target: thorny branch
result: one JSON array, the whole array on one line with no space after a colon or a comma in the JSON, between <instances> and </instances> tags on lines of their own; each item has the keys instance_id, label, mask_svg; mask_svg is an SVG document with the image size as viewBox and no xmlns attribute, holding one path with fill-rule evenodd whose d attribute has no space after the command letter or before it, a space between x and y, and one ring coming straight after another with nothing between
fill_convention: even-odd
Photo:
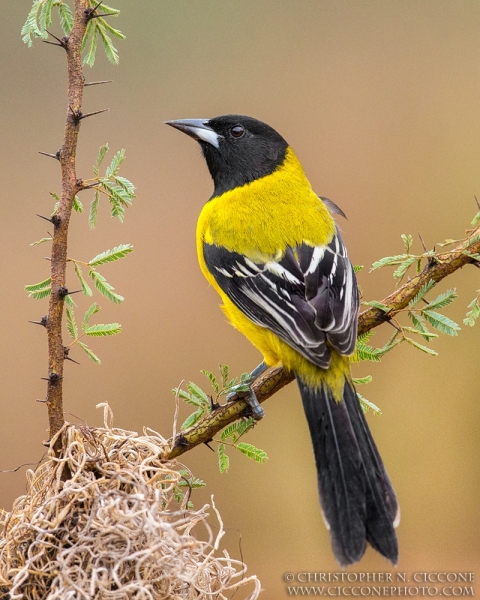
<instances>
[{"instance_id":1,"label":"thorny branch","mask_svg":"<svg viewBox=\"0 0 480 600\"><path fill-rule=\"evenodd\" d=\"M363 334L389 320L406 307L424 285L430 281L437 283L446 277L467 264L473 264L478 267L480 263L470 255L480 253L480 227L477 227L467 238L450 251L432 256L421 272L380 302L390 308L388 314L380 309L371 307L360 314L358 320L358 335ZM213 411L191 427L183 431L170 441L170 452L163 458L170 459L177 457L198 445L212 440L213 436L232 422L246 415L248 408L246 402L240 399L224 405ZM294 379L293 374L278 366L270 369L257 379L252 386L259 402L262 403Z\"/></svg>"},{"instance_id":2,"label":"thorny branch","mask_svg":"<svg viewBox=\"0 0 480 600\"><path fill-rule=\"evenodd\" d=\"M68 75L68 104L64 140L63 144L56 156L60 162L62 183L60 205L52 220L54 227L51 256L51 291L47 321L48 355L47 402L50 433L50 439L60 430L64 423L62 390L63 370L65 355L62 337L62 320L65 296L68 292L65 286L65 278L67 258L67 247L68 227L75 195L81 188L76 176L75 158L82 115L81 111L83 91L85 81L82 69L81 46L89 19L87 10L89 5L88 0L75 0L73 27L69 38L63 38L62 46L66 51ZM59 451L61 440L58 436L55 450Z\"/></svg>"}]
</instances>

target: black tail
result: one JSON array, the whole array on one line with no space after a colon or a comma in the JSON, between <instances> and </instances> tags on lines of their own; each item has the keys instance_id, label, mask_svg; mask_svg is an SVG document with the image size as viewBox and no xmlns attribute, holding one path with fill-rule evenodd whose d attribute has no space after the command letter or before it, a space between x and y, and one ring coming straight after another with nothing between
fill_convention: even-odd
<instances>
[{"instance_id":1,"label":"black tail","mask_svg":"<svg viewBox=\"0 0 480 600\"><path fill-rule=\"evenodd\" d=\"M331 391L325 385L316 389L310 388L297 378L312 439L317 468L321 506L330 532L333 551L338 562L343 567L358 562L364 554L367 541L376 550L396 565L398 558L398 547L394 524L399 510L395 494L369 429L353 384L345 380L342 402L336 402Z\"/></svg>"}]
</instances>

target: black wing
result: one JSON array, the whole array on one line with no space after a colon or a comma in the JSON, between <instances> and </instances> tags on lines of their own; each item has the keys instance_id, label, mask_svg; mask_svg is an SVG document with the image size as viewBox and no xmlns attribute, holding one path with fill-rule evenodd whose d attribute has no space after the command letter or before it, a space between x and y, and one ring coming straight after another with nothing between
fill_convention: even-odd
<instances>
[{"instance_id":1,"label":"black wing","mask_svg":"<svg viewBox=\"0 0 480 600\"><path fill-rule=\"evenodd\" d=\"M288 248L280 259L261 263L255 262L241 254L230 251L223 247L204 243L204 256L207 267L220 287L237 307L256 324L268 328L307 359L322 368L328 368L330 361L330 346L343 355L351 355L355 348L359 299L355 275L338 229L331 242L325 246L311 246L303 244L295 248Z\"/></svg>"}]
</instances>

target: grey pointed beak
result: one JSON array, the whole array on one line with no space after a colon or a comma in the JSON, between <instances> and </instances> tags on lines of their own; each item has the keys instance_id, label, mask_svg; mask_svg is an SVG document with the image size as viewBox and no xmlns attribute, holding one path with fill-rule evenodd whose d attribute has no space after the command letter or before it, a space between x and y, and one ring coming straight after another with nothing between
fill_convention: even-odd
<instances>
[{"instance_id":1,"label":"grey pointed beak","mask_svg":"<svg viewBox=\"0 0 480 600\"><path fill-rule=\"evenodd\" d=\"M219 147L219 136L212 128L208 126L209 119L183 119L179 120L175 120L165 121L165 123L185 133L196 140L206 142L212 145L218 149Z\"/></svg>"}]
</instances>

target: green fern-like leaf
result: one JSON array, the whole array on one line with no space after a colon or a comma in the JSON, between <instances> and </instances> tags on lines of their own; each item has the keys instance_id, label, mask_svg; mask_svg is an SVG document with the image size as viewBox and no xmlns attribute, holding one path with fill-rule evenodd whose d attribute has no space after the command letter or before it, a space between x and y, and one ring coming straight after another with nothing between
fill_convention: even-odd
<instances>
[{"instance_id":1,"label":"green fern-like leaf","mask_svg":"<svg viewBox=\"0 0 480 600\"><path fill-rule=\"evenodd\" d=\"M202 488L206 486L206 484L203 480L193 477L189 470L182 469L178 472L183 476L184 476L187 481L183 480L183 479L178 482L178 485L181 487L188 486L194 489Z\"/></svg>"},{"instance_id":2,"label":"green fern-like leaf","mask_svg":"<svg viewBox=\"0 0 480 600\"><path fill-rule=\"evenodd\" d=\"M417 293L412 299L409 303L409 307L414 307L418 302L424 298L428 291L434 287L436 283L432 280L430 280L420 288L420 289Z\"/></svg>"},{"instance_id":3,"label":"green fern-like leaf","mask_svg":"<svg viewBox=\"0 0 480 600\"><path fill-rule=\"evenodd\" d=\"M220 436L222 441L224 441L231 437L233 438L236 437L237 433L237 423L236 422L230 424L222 431Z\"/></svg>"},{"instance_id":4,"label":"green fern-like leaf","mask_svg":"<svg viewBox=\"0 0 480 600\"><path fill-rule=\"evenodd\" d=\"M361 378L352 378L355 385L359 385L366 384L370 383L372 380L372 376L369 375Z\"/></svg>"},{"instance_id":5,"label":"green fern-like leaf","mask_svg":"<svg viewBox=\"0 0 480 600\"><path fill-rule=\"evenodd\" d=\"M227 386L227 385L229 378L229 369L228 365L219 365L222 381L222 387L224 390Z\"/></svg>"},{"instance_id":6,"label":"green fern-like leaf","mask_svg":"<svg viewBox=\"0 0 480 600\"><path fill-rule=\"evenodd\" d=\"M224 473L228 471L229 467L229 458L225 450L225 444L221 443L218 447L218 451L219 467L221 473Z\"/></svg>"},{"instance_id":7,"label":"green fern-like leaf","mask_svg":"<svg viewBox=\"0 0 480 600\"><path fill-rule=\"evenodd\" d=\"M55 0L44 0L42 4L38 15L38 19L39 27L42 32L45 32L47 28L52 25L52 13L53 7Z\"/></svg>"},{"instance_id":8,"label":"green fern-like leaf","mask_svg":"<svg viewBox=\"0 0 480 600\"><path fill-rule=\"evenodd\" d=\"M391 308L384 304L378 301L374 300L371 301L362 303L364 304L378 309L381 310L386 313L390 312Z\"/></svg>"},{"instance_id":9,"label":"green fern-like leaf","mask_svg":"<svg viewBox=\"0 0 480 600\"><path fill-rule=\"evenodd\" d=\"M208 407L210 406L210 400L206 393L196 384L194 382L190 382L187 384L187 388L191 395L199 400L201 406Z\"/></svg>"},{"instance_id":10,"label":"green fern-like leaf","mask_svg":"<svg viewBox=\"0 0 480 600\"><path fill-rule=\"evenodd\" d=\"M92 296L93 293L91 289L88 285L86 281L83 276L83 274L79 265L77 262L74 262L74 266L75 272L79 280L80 284L82 288L82 291L85 296Z\"/></svg>"},{"instance_id":11,"label":"green fern-like leaf","mask_svg":"<svg viewBox=\"0 0 480 600\"><path fill-rule=\"evenodd\" d=\"M422 312L422 316L437 330L450 336L458 336L457 331L460 330L459 325L449 318L442 314L432 310L428 309L424 309Z\"/></svg>"},{"instance_id":12,"label":"green fern-like leaf","mask_svg":"<svg viewBox=\"0 0 480 600\"><path fill-rule=\"evenodd\" d=\"M438 354L437 352L417 342L411 338L405 336L405 341L406 341L413 346L422 351L433 356L437 356Z\"/></svg>"},{"instance_id":13,"label":"green fern-like leaf","mask_svg":"<svg viewBox=\"0 0 480 600\"><path fill-rule=\"evenodd\" d=\"M36 246L43 243L48 241L52 241L52 238L50 237L45 237L30 244L30 246Z\"/></svg>"},{"instance_id":14,"label":"green fern-like leaf","mask_svg":"<svg viewBox=\"0 0 480 600\"><path fill-rule=\"evenodd\" d=\"M122 188L123 188L126 193L126 197L130 200L131 205L131 199L135 197L135 186L129 180L122 176L114 175L113 178L118 184Z\"/></svg>"},{"instance_id":15,"label":"green fern-like leaf","mask_svg":"<svg viewBox=\"0 0 480 600\"><path fill-rule=\"evenodd\" d=\"M105 189L109 196L109 200L111 205L111 216L119 219L120 222L123 222L124 218L125 207L121 197L118 193L115 187L110 185L107 181L103 180L101 182L102 187Z\"/></svg>"},{"instance_id":16,"label":"green fern-like leaf","mask_svg":"<svg viewBox=\"0 0 480 600\"><path fill-rule=\"evenodd\" d=\"M174 388L173 387L172 392L173 393L186 402L186 403L196 407L202 407L202 411L203 410L203 406L201 402L195 397L191 395L191 394L180 388Z\"/></svg>"},{"instance_id":17,"label":"green fern-like leaf","mask_svg":"<svg viewBox=\"0 0 480 600\"><path fill-rule=\"evenodd\" d=\"M107 324L97 324L85 327L84 332L87 336L96 337L110 336L118 334L121 332L121 325L118 323L109 323Z\"/></svg>"},{"instance_id":18,"label":"green fern-like leaf","mask_svg":"<svg viewBox=\"0 0 480 600\"><path fill-rule=\"evenodd\" d=\"M97 25L95 21L91 20L88 24L86 30L82 45L82 52L88 46L88 50L83 60L83 64L93 67L95 62L96 53L97 45L97 34L96 36Z\"/></svg>"},{"instance_id":19,"label":"green fern-like leaf","mask_svg":"<svg viewBox=\"0 0 480 600\"><path fill-rule=\"evenodd\" d=\"M104 263L113 262L119 259L125 257L129 253L133 251L133 246L130 244L122 244L110 250L107 250L99 254L90 260L89 263L90 266L97 266Z\"/></svg>"},{"instance_id":20,"label":"green fern-like leaf","mask_svg":"<svg viewBox=\"0 0 480 600\"><path fill-rule=\"evenodd\" d=\"M95 314L99 312L102 308L96 304L98 303L93 303L87 310L85 313L82 326L83 330L88 326L89 319Z\"/></svg>"},{"instance_id":21,"label":"green fern-like leaf","mask_svg":"<svg viewBox=\"0 0 480 600\"><path fill-rule=\"evenodd\" d=\"M48 36L47 32L39 29L37 22L38 15L42 5L45 0L34 0L32 7L27 17L27 19L21 30L22 40L27 43L28 47L32 47L33 43L32 36L36 38L41 38L46 39Z\"/></svg>"},{"instance_id":22,"label":"green fern-like leaf","mask_svg":"<svg viewBox=\"0 0 480 600\"><path fill-rule=\"evenodd\" d=\"M377 349L369 345L362 342L357 341L356 352L358 360L366 360L374 362L379 362L380 358L378 355Z\"/></svg>"},{"instance_id":23,"label":"green fern-like leaf","mask_svg":"<svg viewBox=\"0 0 480 600\"><path fill-rule=\"evenodd\" d=\"M79 341L78 344L86 353L96 364L101 364L101 362L97 355L85 344L84 343Z\"/></svg>"},{"instance_id":24,"label":"green fern-like leaf","mask_svg":"<svg viewBox=\"0 0 480 600\"><path fill-rule=\"evenodd\" d=\"M73 308L66 306L66 324L67 330L71 338L75 340L78 339L78 330L75 319Z\"/></svg>"},{"instance_id":25,"label":"green fern-like leaf","mask_svg":"<svg viewBox=\"0 0 480 600\"><path fill-rule=\"evenodd\" d=\"M98 208L100 196L100 194L98 190L96 190L92 201L90 206L89 217L89 225L91 229L95 229L97 222Z\"/></svg>"},{"instance_id":26,"label":"green fern-like leaf","mask_svg":"<svg viewBox=\"0 0 480 600\"><path fill-rule=\"evenodd\" d=\"M90 267L89 274L99 292L111 301L117 304L121 303L125 298L114 292L114 288L109 284L103 276L94 269Z\"/></svg>"},{"instance_id":27,"label":"green fern-like leaf","mask_svg":"<svg viewBox=\"0 0 480 600\"><path fill-rule=\"evenodd\" d=\"M104 27L105 21L101 18L98 24L98 32L102 40L104 47L105 52L107 57L110 62L114 64L118 64L119 60L118 51L114 46L110 37L106 32L106 28Z\"/></svg>"},{"instance_id":28,"label":"green fern-like leaf","mask_svg":"<svg viewBox=\"0 0 480 600\"><path fill-rule=\"evenodd\" d=\"M402 234L401 237L404 243L404 246L407 254L408 254L410 250L413 243L413 238L410 234L408 235Z\"/></svg>"},{"instance_id":29,"label":"green fern-like leaf","mask_svg":"<svg viewBox=\"0 0 480 600\"><path fill-rule=\"evenodd\" d=\"M108 142L100 147L96 162L96 163L93 168L94 173L97 177L99 174L99 169L109 149L109 147Z\"/></svg>"},{"instance_id":30,"label":"green fern-like leaf","mask_svg":"<svg viewBox=\"0 0 480 600\"><path fill-rule=\"evenodd\" d=\"M425 325L423 317L414 313L409 311L408 316L411 320L414 327L416 331L415 332L422 336L425 340L429 341L433 337L438 337L438 335L430 332Z\"/></svg>"},{"instance_id":31,"label":"green fern-like leaf","mask_svg":"<svg viewBox=\"0 0 480 600\"><path fill-rule=\"evenodd\" d=\"M403 278L403 277L407 271L414 262L418 260L416 256L410 256L400 264L393 274L393 277L399 279Z\"/></svg>"},{"instance_id":32,"label":"green fern-like leaf","mask_svg":"<svg viewBox=\"0 0 480 600\"><path fill-rule=\"evenodd\" d=\"M214 376L212 372L205 370L201 370L201 373L207 377L216 393L218 394L219 390L219 385L215 376Z\"/></svg>"},{"instance_id":33,"label":"green fern-like leaf","mask_svg":"<svg viewBox=\"0 0 480 600\"><path fill-rule=\"evenodd\" d=\"M38 283L24 286L25 291L27 291L28 295L33 298L39 300L43 299L49 296L51 292L51 278L50 278Z\"/></svg>"},{"instance_id":34,"label":"green fern-like leaf","mask_svg":"<svg viewBox=\"0 0 480 600\"><path fill-rule=\"evenodd\" d=\"M434 300L428 303L427 310L435 309L439 309L444 307L452 303L455 298L457 298L456 289L450 289L445 292L441 294Z\"/></svg>"},{"instance_id":35,"label":"green fern-like leaf","mask_svg":"<svg viewBox=\"0 0 480 600\"><path fill-rule=\"evenodd\" d=\"M391 351L395 347L403 341L402 335L401 337L400 332L396 331L383 347L376 349L378 357L381 358L386 354Z\"/></svg>"},{"instance_id":36,"label":"green fern-like leaf","mask_svg":"<svg viewBox=\"0 0 480 600\"><path fill-rule=\"evenodd\" d=\"M199 421L202 417L204 413L204 412L203 408L200 408L185 419L180 428L182 431L192 426Z\"/></svg>"},{"instance_id":37,"label":"green fern-like leaf","mask_svg":"<svg viewBox=\"0 0 480 600\"><path fill-rule=\"evenodd\" d=\"M375 331L374 330L370 330L360 335L357 338L357 342L360 343L365 344L375 335Z\"/></svg>"},{"instance_id":38,"label":"green fern-like leaf","mask_svg":"<svg viewBox=\"0 0 480 600\"><path fill-rule=\"evenodd\" d=\"M83 205L78 197L79 196L75 196L73 202L72 207L75 212L79 213L83 213L84 209Z\"/></svg>"},{"instance_id":39,"label":"green fern-like leaf","mask_svg":"<svg viewBox=\"0 0 480 600\"><path fill-rule=\"evenodd\" d=\"M407 258L409 258L407 254L403 254L401 255L397 255L383 258L373 263L372 268L371 266L370 272L382 267L390 265L399 265L403 263Z\"/></svg>"},{"instance_id":40,"label":"green fern-like leaf","mask_svg":"<svg viewBox=\"0 0 480 600\"><path fill-rule=\"evenodd\" d=\"M249 417L249 418L241 420L241 421L237 423L237 430L238 438L239 438L252 428L253 428L256 422L252 417Z\"/></svg>"},{"instance_id":41,"label":"green fern-like leaf","mask_svg":"<svg viewBox=\"0 0 480 600\"><path fill-rule=\"evenodd\" d=\"M477 295L468 306L471 310L467 312L465 319L463 321L464 324L473 327L475 324L476 320L480 315L480 306L479 301L480 291L479 289Z\"/></svg>"},{"instance_id":42,"label":"green fern-like leaf","mask_svg":"<svg viewBox=\"0 0 480 600\"><path fill-rule=\"evenodd\" d=\"M235 448L251 459L259 463L264 463L268 458L266 452L252 445L242 442L240 442L235 445Z\"/></svg>"},{"instance_id":43,"label":"green fern-like leaf","mask_svg":"<svg viewBox=\"0 0 480 600\"><path fill-rule=\"evenodd\" d=\"M59 9L60 20L61 26L63 30L66 35L70 35L73 25L73 16L69 6L65 2L61 2L58 7Z\"/></svg>"},{"instance_id":44,"label":"green fern-like leaf","mask_svg":"<svg viewBox=\"0 0 480 600\"><path fill-rule=\"evenodd\" d=\"M50 277L38 283L24 286L25 291L29 292L35 292L46 288L50 288L51 284L51 279Z\"/></svg>"},{"instance_id":45,"label":"green fern-like leaf","mask_svg":"<svg viewBox=\"0 0 480 600\"><path fill-rule=\"evenodd\" d=\"M105 30L107 31L115 37L122 40L126 39L126 36L121 32L117 29L113 28L105 19L101 19L101 22ZM118 15L118 11L116 14Z\"/></svg>"},{"instance_id":46,"label":"green fern-like leaf","mask_svg":"<svg viewBox=\"0 0 480 600\"><path fill-rule=\"evenodd\" d=\"M106 171L106 178L109 178L113 176L117 176L121 164L125 159L125 149L122 149L116 153Z\"/></svg>"},{"instance_id":47,"label":"green fern-like leaf","mask_svg":"<svg viewBox=\"0 0 480 600\"><path fill-rule=\"evenodd\" d=\"M368 410L372 410L376 415L381 415L382 413L381 409L363 396L357 391L357 395L360 401L361 407L364 413L368 413Z\"/></svg>"},{"instance_id":48,"label":"green fern-like leaf","mask_svg":"<svg viewBox=\"0 0 480 600\"><path fill-rule=\"evenodd\" d=\"M428 341L433 338L435 338L439 337L438 334L433 333L416 328L407 326L402 326L402 330L411 333L419 335Z\"/></svg>"}]
</instances>

